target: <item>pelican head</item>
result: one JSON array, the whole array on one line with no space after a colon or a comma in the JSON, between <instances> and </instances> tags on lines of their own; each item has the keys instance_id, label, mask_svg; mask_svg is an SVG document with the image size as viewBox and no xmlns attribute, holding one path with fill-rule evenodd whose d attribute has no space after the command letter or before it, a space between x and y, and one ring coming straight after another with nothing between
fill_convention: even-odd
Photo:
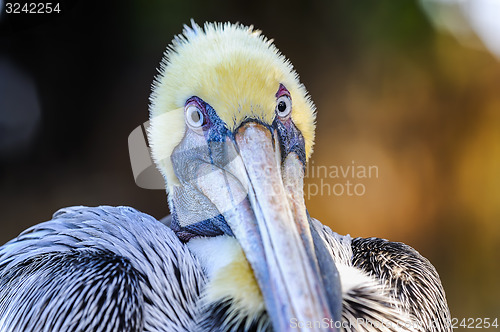
<instances>
[{"instance_id":1,"label":"pelican head","mask_svg":"<svg viewBox=\"0 0 500 332\"><path fill-rule=\"evenodd\" d=\"M154 160L166 180L169 203L173 216L172 227L183 242L190 242L201 237L207 238L230 237L240 246L260 291L265 309L275 330L290 330L290 320L305 321L340 320L341 302L337 270L324 245L310 225L303 194L303 181L305 165L313 150L315 122L315 108L292 66L271 42L251 27L229 24L207 24L202 28L193 23L191 27L185 27L183 34L176 37L166 53L151 95L149 139ZM214 256L227 254L223 252L212 252Z\"/></svg>"}]
</instances>

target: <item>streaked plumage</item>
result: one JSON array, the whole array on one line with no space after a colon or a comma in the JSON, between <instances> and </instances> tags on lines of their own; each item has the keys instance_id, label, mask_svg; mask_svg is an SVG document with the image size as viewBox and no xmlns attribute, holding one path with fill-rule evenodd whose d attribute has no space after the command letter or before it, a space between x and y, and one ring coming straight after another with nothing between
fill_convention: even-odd
<instances>
[{"instance_id":1,"label":"streaked plumage","mask_svg":"<svg viewBox=\"0 0 500 332\"><path fill-rule=\"evenodd\" d=\"M55 213L52 220L33 226L5 245L0 250L0 331L67 331L71 330L150 331L193 331L202 326L208 331L220 327L230 306L230 300L208 306L202 303L202 296L207 277L199 261L169 228L150 216L128 207L102 207L97 208L79 207L65 208ZM445 331L450 319L439 277L430 263L411 248L403 244L374 238L366 239L338 235L313 218L312 223L328 246L344 277L343 302L344 306L343 317L346 321L356 322L359 317L377 321L382 318L395 324L415 320L425 325L424 331ZM264 312L257 322L265 329L270 323ZM405 313L389 309L388 305L404 309ZM414 300L421 297L427 301L419 303ZM428 304L433 308L421 308ZM396 269L403 264L404 270Z\"/></svg>"},{"instance_id":2,"label":"streaked plumage","mask_svg":"<svg viewBox=\"0 0 500 332\"><path fill-rule=\"evenodd\" d=\"M150 216L128 207L101 207L97 208L73 207L60 210L55 213L52 220L33 226L5 245L0 250L0 331L7 331L87 331L96 330L124 331L159 330L170 331L178 329L191 330L195 329L193 317L200 317L199 308L196 304L205 281L204 275L198 262L180 242L171 230Z\"/></svg>"},{"instance_id":3,"label":"streaked plumage","mask_svg":"<svg viewBox=\"0 0 500 332\"><path fill-rule=\"evenodd\" d=\"M341 236L331 231L329 227L322 225L319 221L312 219L313 225L319 229L323 240L327 242L338 266L349 266L363 273L366 281L371 280L378 286L372 285L360 292L358 288L344 294L343 304L344 304L343 318L348 321L355 321L357 317L371 316L370 312L358 312L367 308L374 308L375 304L363 306L359 306L360 298L371 295L379 305L388 299L392 306L405 313L406 320L395 314L395 323L411 323L411 330L434 331L451 331L451 319L444 291L438 274L430 262L414 249L404 243L392 242L378 238L356 238L352 239L349 235ZM346 273L344 280L354 273Z\"/></svg>"},{"instance_id":4,"label":"streaked plumage","mask_svg":"<svg viewBox=\"0 0 500 332\"><path fill-rule=\"evenodd\" d=\"M75 207L58 210L51 220L32 227L0 248L0 331L241 331L293 330L294 318L303 323L324 324L331 320L330 330L340 330L336 320L347 331L451 331L449 311L439 277L432 265L415 250L403 244L374 238L364 239L338 235L307 214L303 197L304 166L312 151L314 135L314 106L290 64L269 41L250 28L234 25L206 25L204 30L193 23L174 43L167 53L152 96L150 137L153 156L167 183L172 216L161 221L128 207Z\"/></svg>"}]
</instances>

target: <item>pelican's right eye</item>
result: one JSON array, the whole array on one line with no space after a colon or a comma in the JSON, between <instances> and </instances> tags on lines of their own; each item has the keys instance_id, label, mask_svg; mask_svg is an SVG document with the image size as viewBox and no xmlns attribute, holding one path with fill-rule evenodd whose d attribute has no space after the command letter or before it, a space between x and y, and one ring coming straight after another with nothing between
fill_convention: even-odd
<instances>
[{"instance_id":1,"label":"pelican's right eye","mask_svg":"<svg viewBox=\"0 0 500 332\"><path fill-rule=\"evenodd\" d=\"M188 125L194 128L198 128L202 126L204 121L204 118L203 114L199 108L195 106L191 105L189 105L186 110L186 120Z\"/></svg>"},{"instance_id":2,"label":"pelican's right eye","mask_svg":"<svg viewBox=\"0 0 500 332\"><path fill-rule=\"evenodd\" d=\"M194 130L198 130L206 124L207 120L205 115L199 103L193 100L186 104L185 109L185 119L186 123L190 128Z\"/></svg>"}]
</instances>

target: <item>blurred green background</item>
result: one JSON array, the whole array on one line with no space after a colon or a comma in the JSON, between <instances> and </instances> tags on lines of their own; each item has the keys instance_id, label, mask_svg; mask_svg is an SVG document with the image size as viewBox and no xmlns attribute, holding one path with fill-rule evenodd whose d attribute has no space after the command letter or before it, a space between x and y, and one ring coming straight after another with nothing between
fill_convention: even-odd
<instances>
[{"instance_id":1,"label":"blurred green background","mask_svg":"<svg viewBox=\"0 0 500 332\"><path fill-rule=\"evenodd\" d=\"M40 16L1 14L0 25L0 242L4 243L30 225L49 219L58 208L71 205L129 205L159 218L169 213L164 191L143 190L133 183L126 138L136 126L147 120L150 86L164 50L171 40L192 17L199 25L206 21L240 22L261 29L293 63L318 108L316 147L310 166L377 166L379 177L365 178L308 177L306 185L309 213L339 233L366 237L375 236L411 244L432 262L441 276L453 317L500 317L500 62L474 37L474 47L465 46L449 31L437 29L418 1L251 1L219 1L151 1L63 2L61 14ZM312 194L322 185L344 184L347 180L364 188L364 195Z\"/></svg>"}]
</instances>

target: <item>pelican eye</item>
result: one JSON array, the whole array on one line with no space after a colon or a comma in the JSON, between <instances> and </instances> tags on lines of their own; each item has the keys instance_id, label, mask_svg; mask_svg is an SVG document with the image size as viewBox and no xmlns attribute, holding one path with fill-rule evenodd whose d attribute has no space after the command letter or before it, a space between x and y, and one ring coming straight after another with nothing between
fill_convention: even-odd
<instances>
[{"instance_id":1,"label":"pelican eye","mask_svg":"<svg viewBox=\"0 0 500 332\"><path fill-rule=\"evenodd\" d=\"M282 95L277 99L276 112L280 118L284 118L288 116L291 112L292 106L290 97L287 95Z\"/></svg>"},{"instance_id":2,"label":"pelican eye","mask_svg":"<svg viewBox=\"0 0 500 332\"><path fill-rule=\"evenodd\" d=\"M185 111L185 115L186 123L193 129L197 129L201 127L205 124L205 119L204 115L202 111L197 105L193 104L188 104L186 107Z\"/></svg>"}]
</instances>

